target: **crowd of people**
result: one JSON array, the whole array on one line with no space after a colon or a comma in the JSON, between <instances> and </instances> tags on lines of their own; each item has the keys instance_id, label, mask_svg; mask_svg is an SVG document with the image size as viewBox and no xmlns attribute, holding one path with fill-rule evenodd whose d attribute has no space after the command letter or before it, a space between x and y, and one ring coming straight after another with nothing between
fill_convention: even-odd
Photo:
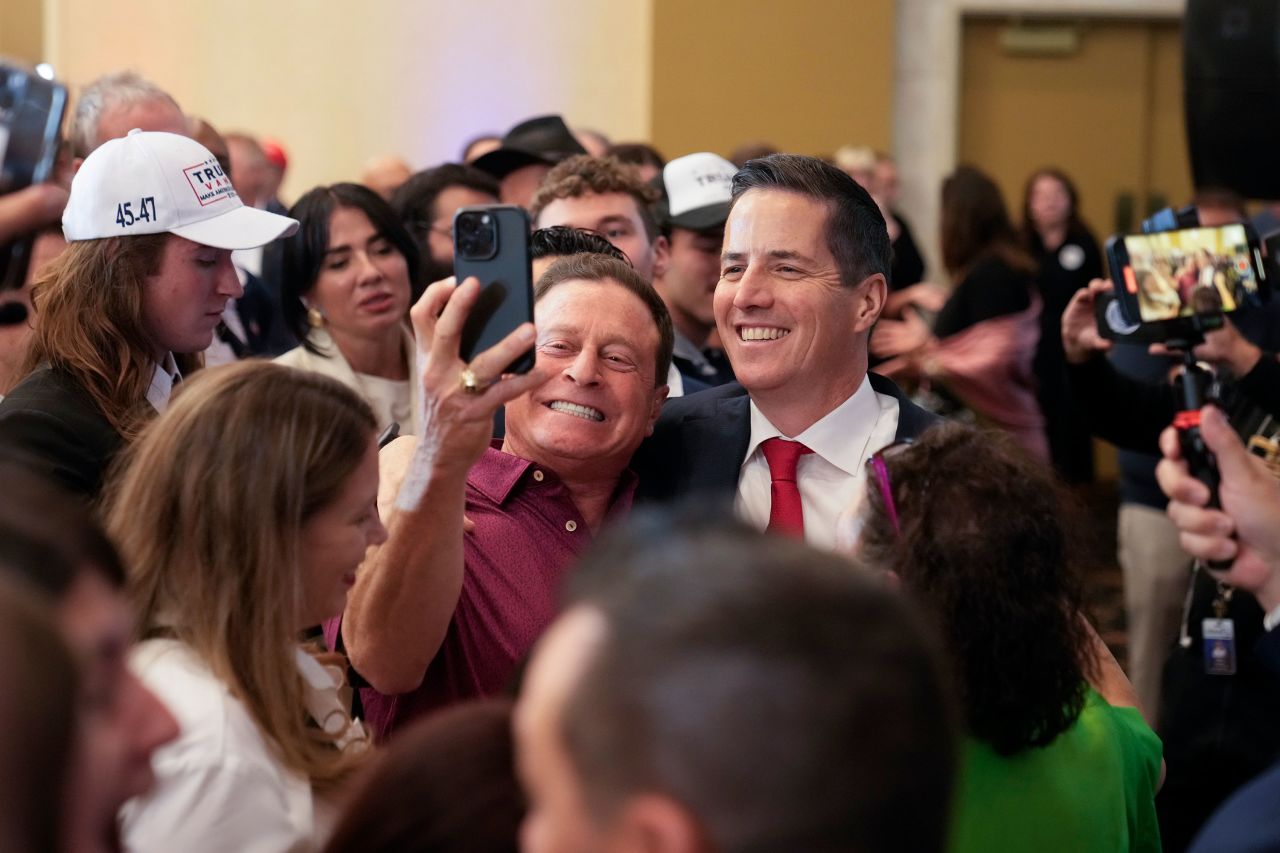
<instances>
[{"instance_id":1,"label":"crowd of people","mask_svg":"<svg viewBox=\"0 0 1280 853\"><path fill-rule=\"evenodd\" d=\"M0 607L16 691L0 703L0 758L11 793L0 819L0 848L15 850L357 851L1062 851L1255 850L1280 843L1273 809L1280 744L1280 485L1240 438L1241 424L1280 416L1276 322L1257 305L1207 335L1196 354L1235 382L1230 404L1193 414L1222 471L1216 504L1184 460L1166 352L1115 344L1099 334L1093 311L1110 287L1070 178L1054 168L1028 178L1019 229L991 176L962 165L942 183L941 269L931 278L899 202L892 158L851 145L824 159L754 144L730 159L703 150L667 160L648 143L616 143L547 115L466 142L459 161L419 171L382 157L355 180L310 189L288 208L279 199L285 148L186 114L160 86L123 71L80 92L58 180L0 198L0 240L30 239L36 249L22 299L28 319L0 330ZM461 207L503 203L527 210L535 319L464 359L463 332L483 286L453 277L452 218ZM1127 677L1089 619L1070 486L1092 480L1094 435L1124 448L1120 546L1132 643ZM531 370L504 371L532 350Z\"/></svg>"}]
</instances>

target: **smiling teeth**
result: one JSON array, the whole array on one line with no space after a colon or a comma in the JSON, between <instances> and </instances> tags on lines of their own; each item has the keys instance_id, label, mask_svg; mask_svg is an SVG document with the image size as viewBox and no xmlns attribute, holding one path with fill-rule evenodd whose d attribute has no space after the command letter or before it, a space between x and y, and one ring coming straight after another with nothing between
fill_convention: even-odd
<instances>
[{"instance_id":1,"label":"smiling teeth","mask_svg":"<svg viewBox=\"0 0 1280 853\"><path fill-rule=\"evenodd\" d=\"M563 401L556 401L549 404L549 408L554 410L572 415L589 420L596 421L603 421L604 417L603 413L595 409L577 404Z\"/></svg>"},{"instance_id":2,"label":"smiling teeth","mask_svg":"<svg viewBox=\"0 0 1280 853\"><path fill-rule=\"evenodd\" d=\"M745 341L774 340L784 337L790 333L790 330L773 327L742 327L740 330L740 338Z\"/></svg>"}]
</instances>

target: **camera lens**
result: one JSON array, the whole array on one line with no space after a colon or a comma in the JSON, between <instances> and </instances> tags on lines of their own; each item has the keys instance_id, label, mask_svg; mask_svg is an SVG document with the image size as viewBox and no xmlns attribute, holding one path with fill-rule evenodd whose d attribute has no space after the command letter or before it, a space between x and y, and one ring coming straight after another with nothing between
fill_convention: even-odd
<instances>
[{"instance_id":1,"label":"camera lens","mask_svg":"<svg viewBox=\"0 0 1280 853\"><path fill-rule=\"evenodd\" d=\"M457 219L456 229L457 233L456 242L459 255L470 260L487 260L495 256L498 237L496 230L496 218L486 212L475 211L460 214Z\"/></svg>"}]
</instances>

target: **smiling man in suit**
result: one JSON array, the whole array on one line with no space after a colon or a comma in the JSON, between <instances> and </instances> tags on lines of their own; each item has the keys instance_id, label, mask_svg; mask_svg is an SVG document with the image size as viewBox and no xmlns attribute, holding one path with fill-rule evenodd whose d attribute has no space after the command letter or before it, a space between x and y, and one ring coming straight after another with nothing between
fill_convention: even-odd
<instances>
[{"instance_id":1,"label":"smiling man in suit","mask_svg":"<svg viewBox=\"0 0 1280 853\"><path fill-rule=\"evenodd\" d=\"M896 441L914 437L937 420L909 401L892 382L868 372L867 339L885 303L890 254L885 220L867 192L844 173L816 158L780 153L748 162L734 177L732 206L725 232L721 270L713 307L718 333L739 381L671 402L632 463L640 478L639 498L657 502L693 495L733 498L738 515L759 527L805 537L811 544L833 546L837 519L854 501L864 483L866 462L875 452Z\"/></svg>"}]
</instances>

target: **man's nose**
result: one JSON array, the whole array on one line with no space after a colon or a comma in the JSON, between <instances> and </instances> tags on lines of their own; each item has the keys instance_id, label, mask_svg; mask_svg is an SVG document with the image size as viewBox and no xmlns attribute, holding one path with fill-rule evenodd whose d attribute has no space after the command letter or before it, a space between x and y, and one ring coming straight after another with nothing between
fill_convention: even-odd
<instances>
[{"instance_id":1,"label":"man's nose","mask_svg":"<svg viewBox=\"0 0 1280 853\"><path fill-rule=\"evenodd\" d=\"M737 288L733 301L734 307L741 309L750 308L766 308L771 306L773 301L772 283L768 275L763 271L753 266L749 266L737 283Z\"/></svg>"},{"instance_id":2,"label":"man's nose","mask_svg":"<svg viewBox=\"0 0 1280 853\"><path fill-rule=\"evenodd\" d=\"M567 375L577 383L583 385L595 384L598 380L600 367L599 356L593 349L584 347L571 362L567 370Z\"/></svg>"}]
</instances>

